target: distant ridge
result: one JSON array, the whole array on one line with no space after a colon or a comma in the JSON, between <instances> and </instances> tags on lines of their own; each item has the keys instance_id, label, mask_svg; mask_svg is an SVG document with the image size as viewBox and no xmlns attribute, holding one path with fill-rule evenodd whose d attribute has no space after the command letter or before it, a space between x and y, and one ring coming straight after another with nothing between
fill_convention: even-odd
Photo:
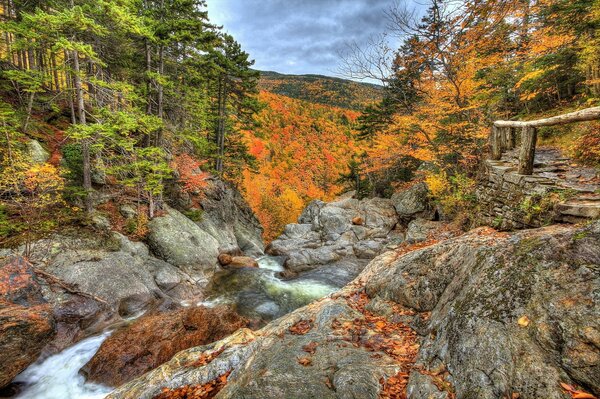
<instances>
[{"instance_id":1,"label":"distant ridge","mask_svg":"<svg viewBox=\"0 0 600 399\"><path fill-rule=\"evenodd\" d=\"M383 87L374 84L357 82L340 78L312 74L302 75L290 75L269 71L260 71L261 77L259 84L260 89L281 95L314 103L354 110L361 110L367 105L379 101L383 94Z\"/></svg>"}]
</instances>

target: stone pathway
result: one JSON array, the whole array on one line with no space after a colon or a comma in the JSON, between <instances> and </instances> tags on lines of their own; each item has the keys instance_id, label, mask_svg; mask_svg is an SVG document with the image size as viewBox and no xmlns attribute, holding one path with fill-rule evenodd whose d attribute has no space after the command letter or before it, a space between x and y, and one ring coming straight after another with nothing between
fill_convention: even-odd
<instances>
[{"instance_id":1,"label":"stone pathway","mask_svg":"<svg viewBox=\"0 0 600 399\"><path fill-rule=\"evenodd\" d=\"M571 159L563 155L560 150L554 147L540 147L536 149L533 175L525 178L529 182L534 183L548 190L563 191L568 199L557 205L556 209L562 216L559 221L572 222L578 222L584 219L591 219L600 217L600 171L595 168L582 166ZM495 166L507 168L505 175L510 174L517 178L518 156L518 148L505 153L500 161L494 162Z\"/></svg>"}]
</instances>

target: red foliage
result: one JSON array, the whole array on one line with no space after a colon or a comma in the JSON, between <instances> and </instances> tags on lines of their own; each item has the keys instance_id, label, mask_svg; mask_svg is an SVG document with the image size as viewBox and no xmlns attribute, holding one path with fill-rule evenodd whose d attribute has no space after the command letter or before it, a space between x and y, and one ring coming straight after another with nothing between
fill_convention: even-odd
<instances>
[{"instance_id":1,"label":"red foliage","mask_svg":"<svg viewBox=\"0 0 600 399\"><path fill-rule=\"evenodd\" d=\"M187 154L184 153L177 156L170 166L178 172L180 183L181 181L183 191L191 193L199 193L206 187L208 178L210 174L201 170L201 168L205 162L201 162Z\"/></svg>"}]
</instances>

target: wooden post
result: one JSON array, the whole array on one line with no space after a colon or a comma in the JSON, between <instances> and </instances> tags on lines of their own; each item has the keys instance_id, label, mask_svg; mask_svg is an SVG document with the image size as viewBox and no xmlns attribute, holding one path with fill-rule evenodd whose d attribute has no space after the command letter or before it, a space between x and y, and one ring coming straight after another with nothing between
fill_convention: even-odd
<instances>
[{"instance_id":1,"label":"wooden post","mask_svg":"<svg viewBox=\"0 0 600 399\"><path fill-rule=\"evenodd\" d=\"M490 137L491 153L491 160L500 160L502 156L502 145L501 134L500 129L495 126L492 126Z\"/></svg>"},{"instance_id":2,"label":"wooden post","mask_svg":"<svg viewBox=\"0 0 600 399\"><path fill-rule=\"evenodd\" d=\"M537 129L533 127L523 127L522 134L522 141L519 160L519 168L518 173L522 175L532 175L534 166L534 161L536 145L537 133Z\"/></svg>"},{"instance_id":3,"label":"wooden post","mask_svg":"<svg viewBox=\"0 0 600 399\"><path fill-rule=\"evenodd\" d=\"M510 128L507 128L507 141L508 149L514 149L516 146L516 129L512 127L508 127Z\"/></svg>"}]
</instances>

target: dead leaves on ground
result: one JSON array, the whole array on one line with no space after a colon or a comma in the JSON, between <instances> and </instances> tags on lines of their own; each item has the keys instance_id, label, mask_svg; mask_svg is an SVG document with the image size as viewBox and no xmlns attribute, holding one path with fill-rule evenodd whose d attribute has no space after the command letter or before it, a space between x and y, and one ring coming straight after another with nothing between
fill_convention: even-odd
<instances>
[{"instance_id":1,"label":"dead leaves on ground","mask_svg":"<svg viewBox=\"0 0 600 399\"><path fill-rule=\"evenodd\" d=\"M569 394L570 394L572 399L597 399L597 397L591 394L577 389L571 385L564 383L561 382L560 384L563 389Z\"/></svg>"},{"instance_id":2,"label":"dead leaves on ground","mask_svg":"<svg viewBox=\"0 0 600 399\"><path fill-rule=\"evenodd\" d=\"M225 348L220 349L210 353L205 353L207 352L202 353L200 357L195 361L189 364L188 367L199 367L204 366L208 364L217 357L223 352Z\"/></svg>"},{"instance_id":3,"label":"dead leaves on ground","mask_svg":"<svg viewBox=\"0 0 600 399\"><path fill-rule=\"evenodd\" d=\"M312 329L313 325L312 320L300 320L290 327L288 330L291 334L296 335L304 335L310 331Z\"/></svg>"},{"instance_id":4,"label":"dead leaves on ground","mask_svg":"<svg viewBox=\"0 0 600 399\"><path fill-rule=\"evenodd\" d=\"M154 397L153 399L209 399L214 398L227 383L228 376L230 375L231 371L228 372L205 384L201 385L188 385L173 389L163 388L162 392Z\"/></svg>"},{"instance_id":5,"label":"dead leaves on ground","mask_svg":"<svg viewBox=\"0 0 600 399\"><path fill-rule=\"evenodd\" d=\"M364 291L360 291L343 296L351 308L363 314L364 318L359 318L349 321L341 321L334 319L332 323L332 328L354 346L363 348L373 352L383 352L396 361L400 367L400 372L396 375L380 381L382 388L380 397L386 399L401 399L406 398L406 387L410 373L415 361L419 347L416 332L403 323L391 321L384 317L374 315L366 309L370 299ZM400 315L415 315L414 311L394 305L394 312ZM374 353L373 357L380 357L380 354Z\"/></svg>"}]
</instances>

